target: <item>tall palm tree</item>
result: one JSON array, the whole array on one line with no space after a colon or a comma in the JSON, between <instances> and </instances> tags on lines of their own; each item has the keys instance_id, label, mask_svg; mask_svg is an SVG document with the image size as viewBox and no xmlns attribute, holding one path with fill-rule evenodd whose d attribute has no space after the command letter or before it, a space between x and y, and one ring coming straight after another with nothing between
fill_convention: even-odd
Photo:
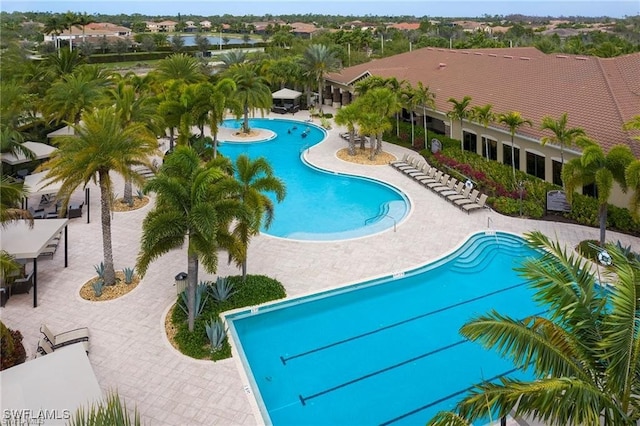
<instances>
[{"instance_id":1,"label":"tall palm tree","mask_svg":"<svg viewBox=\"0 0 640 426\"><path fill-rule=\"evenodd\" d=\"M317 44L311 44L305 51L303 55L302 64L306 74L315 80L317 84L319 99L319 111L322 116L323 113L323 100L324 78L325 74L330 72L337 71L340 67L340 62L335 52L325 45Z\"/></svg>"},{"instance_id":2,"label":"tall palm tree","mask_svg":"<svg viewBox=\"0 0 640 426\"><path fill-rule=\"evenodd\" d=\"M427 117L426 111L428 107L430 109L435 109L435 94L430 90L428 86L424 86L420 80L414 89L413 97L417 105L422 106L424 134L425 141L424 139L425 148L427 148L428 144Z\"/></svg>"},{"instance_id":3,"label":"tall palm tree","mask_svg":"<svg viewBox=\"0 0 640 426\"><path fill-rule=\"evenodd\" d=\"M63 32L66 27L64 20L59 14L53 14L46 19L43 31L46 34L53 34L54 45L56 50L60 50L58 36Z\"/></svg>"},{"instance_id":4,"label":"tall palm tree","mask_svg":"<svg viewBox=\"0 0 640 426\"><path fill-rule=\"evenodd\" d=\"M472 120L479 123L486 129L488 128L489 124L496 120L496 116L492 109L493 108L491 104L487 104L483 106L476 106L472 107L470 114ZM485 156L488 160L489 156L489 145L487 141L485 151Z\"/></svg>"},{"instance_id":5,"label":"tall palm tree","mask_svg":"<svg viewBox=\"0 0 640 426\"><path fill-rule=\"evenodd\" d=\"M408 111L410 115L411 131L411 145L414 146L415 144L415 132L414 111L417 106L420 105L420 99L416 97L416 92L413 88L410 82L406 82L400 93L400 100L403 107ZM397 125L397 129L399 132L399 126Z\"/></svg>"},{"instance_id":6,"label":"tall palm tree","mask_svg":"<svg viewBox=\"0 0 640 426\"><path fill-rule=\"evenodd\" d=\"M145 127L150 135L154 135L160 132L159 118L156 113L157 109L154 97L144 96L136 92L136 88L125 79L123 79L112 89L108 93L109 102L113 104L121 124L121 128L124 130L134 123L140 123ZM133 189L132 180L126 176L123 194L123 200L125 204L133 204Z\"/></svg>"},{"instance_id":7,"label":"tall palm tree","mask_svg":"<svg viewBox=\"0 0 640 426\"><path fill-rule=\"evenodd\" d=\"M243 281L246 277L247 269L247 256L248 246L251 238L259 233L262 226L268 230L274 218L274 205L272 201L265 193L273 193L279 203L286 196L286 188L283 181L274 176L271 166L265 158L259 158L252 161L247 155L239 155L235 162L235 178L227 192L235 194L250 214L246 217L235 222L232 232L237 242L234 250L230 251L230 255L242 269Z\"/></svg>"},{"instance_id":8,"label":"tall palm tree","mask_svg":"<svg viewBox=\"0 0 640 426\"><path fill-rule=\"evenodd\" d=\"M579 186L595 184L599 208L600 244L604 245L605 239L608 204L608 200L615 181L621 186L623 192L627 192L627 183L625 173L626 169L634 162L635 158L629 147L625 145L615 145L606 155L601 146L584 138L581 143L584 148L581 156L570 160L563 169L562 176L567 192L567 200L571 203L574 190Z\"/></svg>"},{"instance_id":9,"label":"tall palm tree","mask_svg":"<svg viewBox=\"0 0 640 426\"><path fill-rule=\"evenodd\" d=\"M58 81L51 86L42 102L42 108L45 116L55 123L60 123L64 121L69 123L78 124L83 113L90 110L98 105L105 95L105 82L94 78L84 73L75 73L65 75Z\"/></svg>"},{"instance_id":10,"label":"tall palm tree","mask_svg":"<svg viewBox=\"0 0 640 426\"><path fill-rule=\"evenodd\" d=\"M356 154L355 149L355 135L356 125L358 122L360 116L359 105L357 101L342 107L336 112L335 119L336 124L346 126L349 133L348 145L349 155L353 156Z\"/></svg>"},{"instance_id":11,"label":"tall palm tree","mask_svg":"<svg viewBox=\"0 0 640 426\"><path fill-rule=\"evenodd\" d=\"M448 102L452 104L452 109L446 115L452 120L460 120L460 132L461 152L463 149L464 138L463 125L463 120L468 119L470 114L469 105L472 99L470 96L464 96L462 100L459 101L454 98L449 98ZM449 137L454 137L451 133Z\"/></svg>"},{"instance_id":12,"label":"tall palm tree","mask_svg":"<svg viewBox=\"0 0 640 426\"><path fill-rule=\"evenodd\" d=\"M391 125L388 119L401 109L398 98L393 91L386 87L381 87L367 91L360 99L365 110L378 116L379 123L376 127L376 141L375 154L382 152L382 135Z\"/></svg>"},{"instance_id":13,"label":"tall palm tree","mask_svg":"<svg viewBox=\"0 0 640 426\"><path fill-rule=\"evenodd\" d=\"M606 281L612 284L605 292L599 284L600 278L587 261L540 233L534 232L526 235L527 243L540 252L542 257L525 259L518 270L536 292L535 299L548 308L544 316L513 318L493 311L470 320L459 330L463 336L512 360L517 368L532 371L535 377L530 382L504 378L498 382L484 382L474 386L457 406L455 414L440 414L428 424L433 425L463 424L494 414L505 416L514 410L516 416L528 417L546 424L571 425L635 425L640 419L640 337L637 313L640 309L639 286L640 262L628 259L616 245L606 246L613 259L613 267L602 272Z\"/></svg>"},{"instance_id":14,"label":"tall palm tree","mask_svg":"<svg viewBox=\"0 0 640 426\"><path fill-rule=\"evenodd\" d=\"M73 27L77 25L77 21L78 19L77 14L70 11L64 14L63 19L65 29L69 29L70 33L69 34L69 50L73 52Z\"/></svg>"},{"instance_id":15,"label":"tall palm tree","mask_svg":"<svg viewBox=\"0 0 640 426\"><path fill-rule=\"evenodd\" d=\"M242 130L245 134L250 132L249 123L248 119L250 110L257 108L263 111L268 111L272 104L272 97L270 89L265 80L260 74L257 65L245 63L231 67L228 72L230 76L234 81L236 85L236 89L232 97L241 105L243 120Z\"/></svg>"},{"instance_id":16,"label":"tall palm tree","mask_svg":"<svg viewBox=\"0 0 640 426\"><path fill-rule=\"evenodd\" d=\"M200 64L198 60L192 56L182 53L178 54L174 54L160 61L156 69L159 82L165 82L169 80L179 80L187 84L197 83L205 80L206 76L202 73Z\"/></svg>"},{"instance_id":17,"label":"tall palm tree","mask_svg":"<svg viewBox=\"0 0 640 426\"><path fill-rule=\"evenodd\" d=\"M82 39L84 43L86 40L86 36L85 29L86 31L86 26L96 21L93 16L89 15L85 12L76 15L76 24L81 26L82 30Z\"/></svg>"},{"instance_id":18,"label":"tall palm tree","mask_svg":"<svg viewBox=\"0 0 640 426\"><path fill-rule=\"evenodd\" d=\"M199 266L201 262L207 272L216 273L218 263L218 250L224 246L220 243L231 239L228 230L229 225L234 218L241 217L242 205L218 187L232 178L217 167L202 163L196 151L192 147L178 146L171 156L167 157L156 176L149 181L145 187L145 191L155 192L157 196L155 206L144 219L140 251L137 258L137 269L143 277L152 262L171 250L183 246L186 238L187 242L187 271L188 325L189 331L193 331L195 318L195 296Z\"/></svg>"},{"instance_id":19,"label":"tall palm tree","mask_svg":"<svg viewBox=\"0 0 640 426\"><path fill-rule=\"evenodd\" d=\"M56 138L59 149L46 164L50 169L46 176L53 182L63 182L58 197L62 199L64 209L74 190L91 182L97 182L100 188L101 215L104 263L105 267L104 280L105 285L115 285L115 275L112 250L111 221L112 180L109 174L113 171L142 185L143 178L132 170L132 166L139 165L151 167L149 157L156 150L156 140L141 123L134 123L123 129L114 106L83 113L82 124L73 126L74 136Z\"/></svg>"},{"instance_id":20,"label":"tall palm tree","mask_svg":"<svg viewBox=\"0 0 640 426\"><path fill-rule=\"evenodd\" d=\"M217 157L218 138L219 126L223 121L228 108L237 109L237 106L232 105L233 94L236 89L236 84L231 78L223 78L214 86L213 91L209 99L209 125L213 140L213 158Z\"/></svg>"},{"instance_id":21,"label":"tall palm tree","mask_svg":"<svg viewBox=\"0 0 640 426\"><path fill-rule=\"evenodd\" d=\"M173 151L175 140L175 131L180 126L181 120L186 111L181 99L181 94L184 90L185 84L178 80L170 80L161 85L157 98L157 115L161 118L162 124L165 129L169 129L169 151Z\"/></svg>"},{"instance_id":22,"label":"tall palm tree","mask_svg":"<svg viewBox=\"0 0 640 426\"><path fill-rule=\"evenodd\" d=\"M561 167L564 167L564 147L570 147L574 145L578 139L586 136L585 131L581 128L567 128L567 121L568 123L567 113L563 113L559 119L554 119L549 116L542 117L541 130L550 130L553 134L553 136L541 138L541 143L544 147L547 143L557 144L560 146L561 162Z\"/></svg>"},{"instance_id":23,"label":"tall palm tree","mask_svg":"<svg viewBox=\"0 0 640 426\"><path fill-rule=\"evenodd\" d=\"M500 114L496 117L498 122L504 124L509 127L511 138L511 160L513 176L514 186L518 183L516 181L515 166L515 155L514 140L515 134L519 128L525 124L532 126L532 122L528 119L524 119L519 112L513 111L512 112Z\"/></svg>"}]
</instances>

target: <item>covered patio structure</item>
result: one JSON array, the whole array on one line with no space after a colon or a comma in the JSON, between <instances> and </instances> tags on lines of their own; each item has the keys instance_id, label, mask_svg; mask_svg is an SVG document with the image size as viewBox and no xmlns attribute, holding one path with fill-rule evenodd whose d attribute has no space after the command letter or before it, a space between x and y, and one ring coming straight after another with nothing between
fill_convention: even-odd
<instances>
[{"instance_id":1,"label":"covered patio structure","mask_svg":"<svg viewBox=\"0 0 640 426\"><path fill-rule=\"evenodd\" d=\"M4 424L32 424L61 425L68 424L69 418L75 414L77 409L90 406L101 401L103 396L101 389L90 361L82 345L75 344L58 349L51 353L15 366L0 372L0 384L3 390L0 401L4 412Z\"/></svg>"},{"instance_id":2,"label":"covered patio structure","mask_svg":"<svg viewBox=\"0 0 640 426\"><path fill-rule=\"evenodd\" d=\"M27 141L21 144L34 153L34 159L29 159L21 153L13 154L15 153L4 153L0 154L0 160L11 167L11 174L18 170L17 174L20 178L24 178L28 171L33 169L35 166L27 164L34 162L41 162L49 158L58 148L39 142Z\"/></svg>"},{"instance_id":3,"label":"covered patio structure","mask_svg":"<svg viewBox=\"0 0 640 426\"><path fill-rule=\"evenodd\" d=\"M29 197L34 197L50 195L59 193L63 182L51 182L46 176L48 171L40 172L25 176L24 184L27 189ZM87 206L87 223L90 223L89 196L89 188L85 188L85 198L83 204ZM24 206L28 209L28 204Z\"/></svg>"},{"instance_id":4,"label":"covered patio structure","mask_svg":"<svg viewBox=\"0 0 640 426\"><path fill-rule=\"evenodd\" d=\"M284 88L272 93L273 104L272 109L273 112L284 114L287 113L294 113L299 111L300 107L299 99L302 95L302 93L291 89Z\"/></svg>"},{"instance_id":5,"label":"covered patio structure","mask_svg":"<svg viewBox=\"0 0 640 426\"><path fill-rule=\"evenodd\" d=\"M33 263L33 308L37 307L37 286L38 282L37 275L38 264L37 259L51 241L64 230L64 266L68 267L68 219L38 219L33 221L33 226L31 227L28 221L22 220L17 221L6 224L2 232L2 238L0 241L0 249L5 251L16 259L32 259Z\"/></svg>"}]
</instances>

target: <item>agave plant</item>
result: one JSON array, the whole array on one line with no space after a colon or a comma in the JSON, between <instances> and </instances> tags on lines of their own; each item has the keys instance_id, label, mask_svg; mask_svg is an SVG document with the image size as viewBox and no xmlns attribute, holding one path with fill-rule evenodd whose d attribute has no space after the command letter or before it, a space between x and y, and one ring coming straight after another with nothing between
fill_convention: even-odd
<instances>
[{"instance_id":1,"label":"agave plant","mask_svg":"<svg viewBox=\"0 0 640 426\"><path fill-rule=\"evenodd\" d=\"M141 424L140 415L136 407L134 409L132 418L130 411L116 392L108 394L105 400L97 403L92 403L89 407L80 407L68 421L68 426L91 426L108 425L131 426L138 426Z\"/></svg>"},{"instance_id":2,"label":"agave plant","mask_svg":"<svg viewBox=\"0 0 640 426\"><path fill-rule=\"evenodd\" d=\"M212 319L205 324L206 333L211 345L211 350L214 351L220 350L226 338L226 331L223 322L218 318L210 318Z\"/></svg>"},{"instance_id":3,"label":"agave plant","mask_svg":"<svg viewBox=\"0 0 640 426\"><path fill-rule=\"evenodd\" d=\"M94 265L95 270L99 278L102 279L104 278L105 268L104 262L102 262L98 265Z\"/></svg>"},{"instance_id":4,"label":"agave plant","mask_svg":"<svg viewBox=\"0 0 640 426\"><path fill-rule=\"evenodd\" d=\"M234 288L233 283L226 277L217 277L215 284L210 286L212 296L215 301L219 303L223 302L227 300L237 292Z\"/></svg>"},{"instance_id":5,"label":"agave plant","mask_svg":"<svg viewBox=\"0 0 640 426\"><path fill-rule=\"evenodd\" d=\"M136 194L137 198L141 200L144 199L145 195L144 191L143 191L140 189L139 188L136 192Z\"/></svg>"},{"instance_id":6,"label":"agave plant","mask_svg":"<svg viewBox=\"0 0 640 426\"><path fill-rule=\"evenodd\" d=\"M208 298L208 287L209 287L206 283L201 281L196 287L195 308L195 318L198 318L202 312L205 306L206 302ZM187 292L183 291L180 295L181 295L179 305L182 310L188 315L188 299Z\"/></svg>"},{"instance_id":7,"label":"agave plant","mask_svg":"<svg viewBox=\"0 0 640 426\"><path fill-rule=\"evenodd\" d=\"M135 272L135 268L130 268L128 267L123 269L124 278L125 284L131 284L133 280Z\"/></svg>"},{"instance_id":8,"label":"agave plant","mask_svg":"<svg viewBox=\"0 0 640 426\"><path fill-rule=\"evenodd\" d=\"M104 284L104 280L101 278L91 284L94 291L96 297L101 297L103 292Z\"/></svg>"}]
</instances>

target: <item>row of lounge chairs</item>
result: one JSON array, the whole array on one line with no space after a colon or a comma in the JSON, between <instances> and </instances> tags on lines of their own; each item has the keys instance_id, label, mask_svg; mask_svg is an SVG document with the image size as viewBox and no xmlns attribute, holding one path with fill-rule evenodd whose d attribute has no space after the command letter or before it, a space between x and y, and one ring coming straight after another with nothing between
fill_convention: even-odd
<instances>
[{"instance_id":1,"label":"row of lounge chairs","mask_svg":"<svg viewBox=\"0 0 640 426\"><path fill-rule=\"evenodd\" d=\"M84 327L64 332L55 335L47 326L43 324L40 329L42 336L39 341L37 351L37 355L44 355L49 354L60 348L75 344L82 344L87 354L89 353L89 331L87 327Z\"/></svg>"},{"instance_id":2,"label":"row of lounge chairs","mask_svg":"<svg viewBox=\"0 0 640 426\"><path fill-rule=\"evenodd\" d=\"M482 209L486 207L487 195L480 193L477 189L473 189L473 185L466 182L461 182L436 168L431 166L420 158L412 157L405 155L402 160L390 163L395 169L414 179L417 182L433 191L444 198L463 211L469 213L472 211Z\"/></svg>"}]
</instances>

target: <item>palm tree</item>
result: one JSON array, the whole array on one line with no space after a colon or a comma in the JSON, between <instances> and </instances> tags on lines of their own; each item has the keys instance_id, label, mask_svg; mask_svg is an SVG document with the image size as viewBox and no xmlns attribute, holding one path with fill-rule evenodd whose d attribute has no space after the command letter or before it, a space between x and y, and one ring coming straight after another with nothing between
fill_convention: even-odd
<instances>
[{"instance_id":1,"label":"palm tree","mask_svg":"<svg viewBox=\"0 0 640 426\"><path fill-rule=\"evenodd\" d=\"M413 96L416 104L422 106L423 114L424 139L425 148L427 148L428 139L427 122L427 116L426 112L427 108L435 109L435 94L430 90L428 86L424 86L420 80L414 89L413 88L414 92Z\"/></svg>"},{"instance_id":2,"label":"palm tree","mask_svg":"<svg viewBox=\"0 0 640 426\"><path fill-rule=\"evenodd\" d=\"M94 18L92 15L88 15L85 11L83 13L76 15L76 24L81 26L82 28L82 39L84 43L86 41L86 37L85 32L86 26L94 22Z\"/></svg>"},{"instance_id":3,"label":"palm tree","mask_svg":"<svg viewBox=\"0 0 640 426\"><path fill-rule=\"evenodd\" d=\"M468 96L464 96L464 97L460 102L454 98L449 98L448 102L452 104L452 110L446 114L452 120L460 120L460 126L461 136L460 140L461 144L461 151L465 149L463 147L464 139L463 124L463 120L469 118L470 112L468 108L472 98ZM454 137L453 136L450 132L450 137Z\"/></svg>"},{"instance_id":4,"label":"palm tree","mask_svg":"<svg viewBox=\"0 0 640 426\"><path fill-rule=\"evenodd\" d=\"M181 94L184 89L185 84L178 80L169 80L163 84L157 98L157 114L162 121L164 129L169 129L169 151L173 151L175 139L175 131L180 125L182 117L186 111L181 100Z\"/></svg>"},{"instance_id":5,"label":"palm tree","mask_svg":"<svg viewBox=\"0 0 640 426\"><path fill-rule=\"evenodd\" d=\"M156 71L159 82L165 82L169 80L179 80L187 84L196 83L205 80L205 76L201 71L200 64L196 58L183 53L179 54L174 54L164 59L159 62Z\"/></svg>"},{"instance_id":6,"label":"palm tree","mask_svg":"<svg viewBox=\"0 0 640 426\"><path fill-rule=\"evenodd\" d=\"M265 80L260 74L257 66L253 64L245 63L231 67L229 73L236 85L236 89L232 96L241 107L243 116L242 132L246 133L250 132L248 118L249 110L257 108L263 111L270 109L272 102L272 97L270 89Z\"/></svg>"},{"instance_id":7,"label":"palm tree","mask_svg":"<svg viewBox=\"0 0 640 426\"><path fill-rule=\"evenodd\" d=\"M376 143L375 154L382 152L382 139L383 133L391 127L391 123L389 121L389 117L393 116L401 107L396 94L386 87L382 87L369 90L361 98L361 104L366 111L374 114L378 117L379 125L376 125Z\"/></svg>"},{"instance_id":8,"label":"palm tree","mask_svg":"<svg viewBox=\"0 0 640 426\"><path fill-rule=\"evenodd\" d=\"M419 104L420 100L416 96L416 92L410 83L406 82L404 87L402 88L400 97L402 106L407 109L410 115L411 131L411 145L414 146L415 144L415 129L414 114L414 110ZM399 127L400 126L396 125L397 131L399 131Z\"/></svg>"},{"instance_id":9,"label":"palm tree","mask_svg":"<svg viewBox=\"0 0 640 426\"><path fill-rule=\"evenodd\" d=\"M635 425L640 418L640 406L638 398L640 391L640 339L637 314L640 308L638 293L640 262L628 259L619 248L611 244L606 247L613 260L611 268L603 272L605 281L611 283L605 292L599 284L600 279L587 260L565 250L561 244L552 242L538 231L525 235L529 245L540 252L542 256L524 260L518 270L536 292L535 299L548 308L544 316L533 316L522 319L514 318L493 311L470 320L459 330L463 336L512 360L517 368L532 371L535 377L531 382L504 378L498 382L484 382L474 386L457 406L455 414L438 414L429 425L466 424L462 419L470 422L492 414L505 416L514 410L516 416L530 417L545 424L572 425Z\"/></svg>"},{"instance_id":10,"label":"palm tree","mask_svg":"<svg viewBox=\"0 0 640 426\"><path fill-rule=\"evenodd\" d=\"M16 155L23 155L26 159L33 160L35 157L35 153L28 148L23 143L23 138L22 134L5 125L0 125L0 152L4 154L4 153Z\"/></svg>"},{"instance_id":11,"label":"palm tree","mask_svg":"<svg viewBox=\"0 0 640 426\"><path fill-rule=\"evenodd\" d=\"M236 89L236 84L232 79L226 78L222 78L215 86L209 100L209 125L213 140L213 158L217 157L218 136L219 126L224 120L227 109L228 108L236 109L232 104L233 93Z\"/></svg>"},{"instance_id":12,"label":"palm tree","mask_svg":"<svg viewBox=\"0 0 640 426\"><path fill-rule=\"evenodd\" d=\"M116 87L108 92L109 101L112 102L120 120L121 128L125 129L134 123L139 123L146 127L149 133L154 135L159 132L159 118L156 114L157 108L154 98L136 93L136 90L129 80L124 79L119 81ZM133 195L132 180L129 178L125 178L125 184L123 194L123 200L125 204L133 205Z\"/></svg>"},{"instance_id":13,"label":"palm tree","mask_svg":"<svg viewBox=\"0 0 640 426\"><path fill-rule=\"evenodd\" d=\"M265 229L269 229L274 217L274 206L272 201L265 193L274 193L277 201L281 202L287 193L284 182L274 176L272 168L265 158L259 158L253 161L247 155L239 155L235 162L235 179L228 191L236 196L250 214L243 219L236 221L232 233L238 243L230 253L230 257L235 259L237 265L242 267L243 281L246 277L247 267L247 255L248 247L251 237L258 234L263 224Z\"/></svg>"},{"instance_id":14,"label":"palm tree","mask_svg":"<svg viewBox=\"0 0 640 426\"><path fill-rule=\"evenodd\" d=\"M349 155L353 156L356 154L355 149L355 135L356 125L360 117L359 106L358 102L356 101L339 109L336 113L335 118L336 124L346 126L349 133Z\"/></svg>"},{"instance_id":15,"label":"palm tree","mask_svg":"<svg viewBox=\"0 0 640 426\"><path fill-rule=\"evenodd\" d=\"M504 124L509 127L511 138L511 161L513 176L514 185L516 185L515 162L515 157L514 138L515 134L520 127L525 124L532 126L532 122L528 119L524 119L519 112L514 111L504 114L499 114L497 118L497 122Z\"/></svg>"},{"instance_id":16,"label":"palm tree","mask_svg":"<svg viewBox=\"0 0 640 426\"><path fill-rule=\"evenodd\" d=\"M25 210L20 207L23 199L28 195L27 190L22 183L13 181L9 178L5 176L0 178L0 227L3 228L10 222L21 220L26 220L29 225L33 227L33 219L28 210ZM3 279L9 274L20 270L21 266L14 257L4 250L0 250L0 278Z\"/></svg>"},{"instance_id":17,"label":"palm tree","mask_svg":"<svg viewBox=\"0 0 640 426\"><path fill-rule=\"evenodd\" d=\"M338 57L331 49L324 45L318 44L311 44L305 51L303 55L302 64L306 74L316 81L319 95L319 109L320 115L323 115L323 100L324 78L325 74L330 72L337 71L340 67L340 63Z\"/></svg>"},{"instance_id":18,"label":"palm tree","mask_svg":"<svg viewBox=\"0 0 640 426\"><path fill-rule=\"evenodd\" d=\"M567 192L567 200L571 203L574 190L579 186L595 184L599 208L600 244L604 245L605 239L608 204L608 200L615 181L621 186L623 192L627 192L627 183L625 173L626 169L634 162L635 158L629 147L625 145L615 145L606 155L599 144L584 138L581 142L584 148L581 156L570 160L563 169L562 178L565 183Z\"/></svg>"},{"instance_id":19,"label":"palm tree","mask_svg":"<svg viewBox=\"0 0 640 426\"><path fill-rule=\"evenodd\" d=\"M69 50L73 52L73 27L76 26L78 18L76 14L70 11L68 11L63 17L63 21L65 28L65 29L69 29L70 33L69 34Z\"/></svg>"},{"instance_id":20,"label":"palm tree","mask_svg":"<svg viewBox=\"0 0 640 426\"><path fill-rule=\"evenodd\" d=\"M488 128L489 124L493 122L496 118L495 114L492 110L492 104L487 104L483 106L476 106L472 107L470 115L471 119L479 123L486 129ZM488 141L486 144L485 155L488 160L489 157L489 146Z\"/></svg>"},{"instance_id":21,"label":"palm tree","mask_svg":"<svg viewBox=\"0 0 640 426\"><path fill-rule=\"evenodd\" d=\"M581 128L567 128L567 121L568 123L567 113L563 113L560 118L556 120L549 116L542 117L541 130L550 130L553 134L553 136L547 137L546 136L541 139L541 143L543 146L549 143L560 145L561 163L561 167L564 167L564 146L570 147L581 138L585 137L585 131Z\"/></svg>"},{"instance_id":22,"label":"palm tree","mask_svg":"<svg viewBox=\"0 0 640 426\"><path fill-rule=\"evenodd\" d=\"M58 81L51 86L43 100L42 107L44 113L52 122L59 123L65 121L69 123L78 124L81 116L85 111L89 111L96 106L105 94L105 82L83 73L75 73L65 75Z\"/></svg>"},{"instance_id":23,"label":"palm tree","mask_svg":"<svg viewBox=\"0 0 640 426\"><path fill-rule=\"evenodd\" d=\"M167 157L156 176L149 181L144 190L157 193L155 208L144 219L140 251L138 255L136 268L143 277L151 262L173 249L181 247L187 239L188 305L188 329L193 332L195 317L195 293L198 280L198 266L201 262L208 273L215 273L218 265L218 250L222 247L221 240L229 244L231 237L228 232L229 225L234 218L242 216L240 203L232 198L220 187L228 184L228 180L233 179L219 168L208 164L203 164L193 148L179 145L171 156Z\"/></svg>"},{"instance_id":24,"label":"palm tree","mask_svg":"<svg viewBox=\"0 0 640 426\"><path fill-rule=\"evenodd\" d=\"M156 150L156 140L141 123L133 123L123 130L122 125L114 106L83 113L81 125L73 125L74 136L56 138L59 149L46 165L50 169L46 176L52 182L63 182L58 197L62 199L64 209L74 190L91 182L97 182L100 188L101 214L104 263L105 267L104 280L105 285L115 285L115 276L113 260L111 234L111 215L112 181L109 174L113 171L141 185L143 180L140 175L132 171L132 166L139 165L150 167L149 157Z\"/></svg>"},{"instance_id":25,"label":"palm tree","mask_svg":"<svg viewBox=\"0 0 640 426\"><path fill-rule=\"evenodd\" d=\"M59 14L55 14L47 17L43 31L46 34L53 34L54 44L55 48L59 51L58 37L66 27L66 24Z\"/></svg>"}]
</instances>

